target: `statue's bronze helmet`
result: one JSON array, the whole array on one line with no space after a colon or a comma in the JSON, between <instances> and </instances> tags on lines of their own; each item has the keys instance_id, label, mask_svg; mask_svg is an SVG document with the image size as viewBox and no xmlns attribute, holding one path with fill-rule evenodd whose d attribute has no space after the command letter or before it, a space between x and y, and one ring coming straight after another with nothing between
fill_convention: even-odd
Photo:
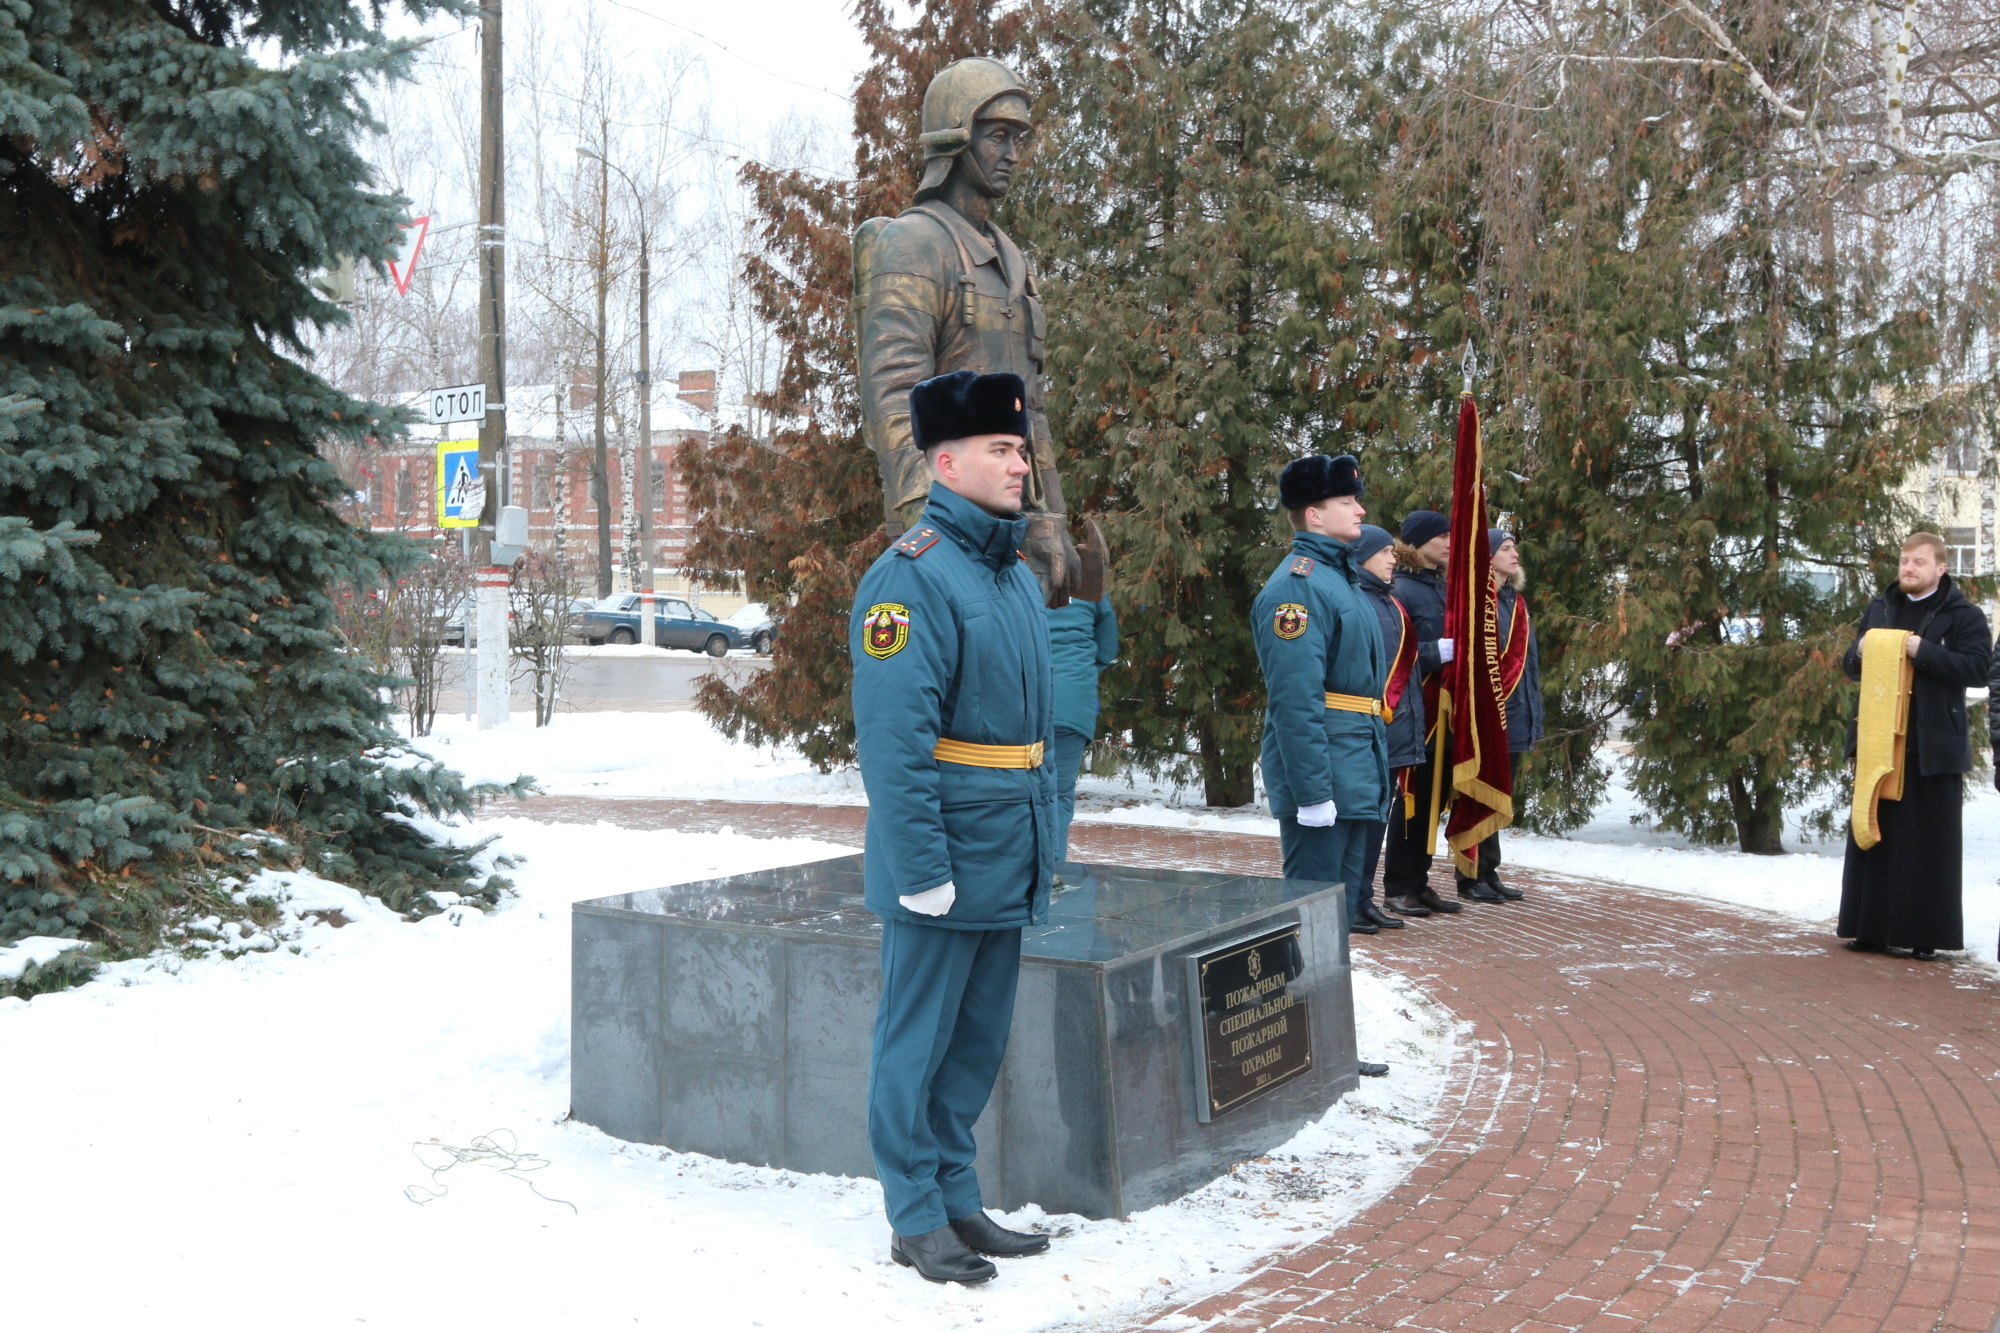
<instances>
[{"instance_id":1,"label":"statue's bronze helmet","mask_svg":"<svg viewBox=\"0 0 2000 1333\"><path fill-rule=\"evenodd\" d=\"M975 56L954 62L936 75L928 87L923 104L921 137L926 164L916 197L920 200L943 188L958 155L969 145L978 114L995 100L1010 93L1030 101L1030 93L1012 71L996 59Z\"/></svg>"}]
</instances>

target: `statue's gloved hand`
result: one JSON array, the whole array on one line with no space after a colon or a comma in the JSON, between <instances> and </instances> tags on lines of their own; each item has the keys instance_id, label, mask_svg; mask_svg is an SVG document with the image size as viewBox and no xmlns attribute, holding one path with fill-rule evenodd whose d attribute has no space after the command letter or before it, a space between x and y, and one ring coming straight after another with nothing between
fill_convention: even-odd
<instances>
[{"instance_id":1,"label":"statue's gloved hand","mask_svg":"<svg viewBox=\"0 0 2000 1333\"><path fill-rule=\"evenodd\" d=\"M1020 549L1041 586L1047 607L1057 608L1068 605L1075 575L1080 569L1080 560L1069 539L1063 513L1029 512L1027 532Z\"/></svg>"},{"instance_id":2,"label":"statue's gloved hand","mask_svg":"<svg viewBox=\"0 0 2000 1333\"><path fill-rule=\"evenodd\" d=\"M1105 599L1108 581L1109 555L1108 546L1095 520L1085 520L1085 541L1078 549L1080 572L1071 594L1079 600L1097 602Z\"/></svg>"},{"instance_id":3,"label":"statue's gloved hand","mask_svg":"<svg viewBox=\"0 0 2000 1333\"><path fill-rule=\"evenodd\" d=\"M947 914L955 902L956 892L954 882L948 881L942 884L916 894L899 896L898 903L909 911L928 916L942 916Z\"/></svg>"}]
</instances>

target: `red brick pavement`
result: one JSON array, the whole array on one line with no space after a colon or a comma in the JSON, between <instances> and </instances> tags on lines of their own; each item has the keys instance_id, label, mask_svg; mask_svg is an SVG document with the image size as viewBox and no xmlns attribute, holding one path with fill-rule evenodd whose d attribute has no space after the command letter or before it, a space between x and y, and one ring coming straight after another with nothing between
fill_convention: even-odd
<instances>
[{"instance_id":1,"label":"red brick pavement","mask_svg":"<svg viewBox=\"0 0 2000 1333\"><path fill-rule=\"evenodd\" d=\"M1526 903L1479 907L1356 943L1359 954L1409 976L1473 1026L1467 1053L1435 1115L1435 1148L1398 1189L1342 1229L1283 1256L1231 1291L1151 1319L1148 1330L1319 1330L1331 1327L1433 1330L1757 1330L1993 1330L2000 1304L2000 1046L1993 1023L2000 988L1983 969L1846 953L1822 933L1770 916L1622 887L1516 872ZM713 828L859 842L862 810L682 802L575 802L539 797L528 811L541 818L604 818L641 826ZM1274 839L1079 824L1072 838L1079 859L1277 873Z\"/></svg>"}]
</instances>

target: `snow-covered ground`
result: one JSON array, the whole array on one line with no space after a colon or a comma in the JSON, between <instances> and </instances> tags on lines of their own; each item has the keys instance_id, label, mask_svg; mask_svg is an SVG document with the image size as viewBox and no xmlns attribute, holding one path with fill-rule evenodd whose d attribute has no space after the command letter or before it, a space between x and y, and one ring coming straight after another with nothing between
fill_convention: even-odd
<instances>
[{"instance_id":1,"label":"snow-covered ground","mask_svg":"<svg viewBox=\"0 0 2000 1333\"><path fill-rule=\"evenodd\" d=\"M574 899L842 854L834 844L494 818L454 832L515 856L517 893L490 916L461 905L414 926L348 889L301 873L259 875L242 892L284 899L281 923L246 938L207 925L205 957L116 964L79 990L0 1001L0 1141L9 1144L0 1302L8 1327L107 1330L597 1330L636 1328L839 1332L898 1327L990 1333L1115 1325L1136 1313L1227 1286L1269 1253L1322 1233L1381 1197L1419 1160L1457 1038L1454 1021L1395 976L1360 971L1355 992L1369 1055L1395 1064L1285 1146L1185 1199L1120 1222L1015 1214L1061 1235L1053 1254L1004 1264L1001 1278L977 1290L934 1287L891 1265L876 1183L750 1168L618 1141L568 1120L569 905Z\"/></svg>"},{"instance_id":2,"label":"snow-covered ground","mask_svg":"<svg viewBox=\"0 0 2000 1333\"><path fill-rule=\"evenodd\" d=\"M1017 1214L1060 1235L1052 1255L1004 1264L1000 1280L977 1290L933 1287L888 1264L878 1188L871 1181L794 1175L626 1143L568 1120L568 904L580 898L842 854L832 843L533 821L508 815L450 831L513 857L516 891L490 915L462 903L413 926L346 888L300 872L261 874L241 891L281 900L280 921L247 935L218 920L188 923L179 954L111 966L79 990L0 1001L0 1140L10 1144L0 1306L21 1327L241 1330L351 1328L850 1330L898 1327L1002 1333L1115 1327L1148 1310L1228 1286L1271 1253L1341 1224L1400 1181L1429 1146L1424 1128L1449 1075L1457 1023L1397 976L1360 968L1355 993L1368 1055L1392 1060L1395 1075L1363 1086L1289 1144L1181 1201L1117 1222ZM547 792L574 796L861 802L853 774L816 775L798 758L729 744L692 713L585 713L481 734L448 717L426 747L478 780L532 775ZM1819 921L1834 910L1839 848L1811 847L1778 860L1690 847L1631 822L1631 792L1620 785L1592 823L1566 840L1507 836L1514 863L1738 902ZM1273 834L1258 811L1203 809L1190 793L1155 784L1085 778L1081 819ZM1967 918L1975 952L1988 959L2000 913L2000 797L1983 789L1967 809Z\"/></svg>"},{"instance_id":3,"label":"snow-covered ground","mask_svg":"<svg viewBox=\"0 0 2000 1333\"><path fill-rule=\"evenodd\" d=\"M612 797L666 797L859 805L866 801L856 772L819 775L793 754L753 751L725 740L695 713L564 715L547 729L516 726L479 734L460 718L439 718L439 731L425 747L473 776L504 781L527 772L552 794ZM1729 849L1691 846L1683 837L1649 828L1620 768L1615 768L1606 801L1589 824L1562 839L1504 833L1504 856L1523 867L1688 894L1774 911L1810 922L1830 922L1838 908L1842 844L1813 842L1795 825L1787 829L1784 857L1747 856ZM1276 825L1260 808L1220 809L1199 805L1199 793L1155 782L1086 777L1079 782L1078 820L1276 835ZM2000 792L1980 784L1964 810L1966 942L1973 957L1993 962L2000 933Z\"/></svg>"}]
</instances>

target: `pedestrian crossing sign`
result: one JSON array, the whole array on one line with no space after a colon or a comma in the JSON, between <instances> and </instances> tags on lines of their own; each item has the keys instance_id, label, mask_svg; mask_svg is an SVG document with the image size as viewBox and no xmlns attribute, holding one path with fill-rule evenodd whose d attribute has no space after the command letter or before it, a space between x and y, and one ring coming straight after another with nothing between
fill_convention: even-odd
<instances>
[{"instance_id":1,"label":"pedestrian crossing sign","mask_svg":"<svg viewBox=\"0 0 2000 1333\"><path fill-rule=\"evenodd\" d=\"M444 529L477 527L484 504L484 487L479 468L478 442L474 440L441 441L437 448L436 480L439 527Z\"/></svg>"}]
</instances>

